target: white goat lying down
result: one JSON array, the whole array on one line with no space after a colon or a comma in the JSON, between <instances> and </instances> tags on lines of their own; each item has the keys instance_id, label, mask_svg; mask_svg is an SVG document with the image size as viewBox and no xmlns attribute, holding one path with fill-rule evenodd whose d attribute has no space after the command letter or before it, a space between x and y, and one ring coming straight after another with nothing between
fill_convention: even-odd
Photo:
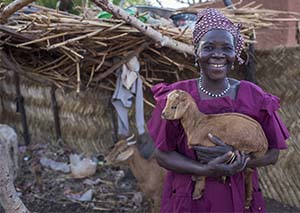
<instances>
[{"instance_id":1,"label":"white goat lying down","mask_svg":"<svg viewBox=\"0 0 300 213\"><path fill-rule=\"evenodd\" d=\"M238 113L234 113L214 114L206 115L200 112L192 96L186 92L181 90L175 90L168 94L166 105L162 113L162 118L170 120L180 119L182 125L186 133L189 147L196 145L207 146L216 146L208 139L208 133L218 136L223 142L234 147L235 149L249 153L255 158L262 156L265 154L268 148L268 142L262 128L258 122L248 116ZM253 170L249 168L246 168L245 181L246 191L245 206L249 208L252 198L252 174ZM205 177L197 177L195 187L193 193L193 199L197 199L202 197L202 191L204 190L205 182Z\"/></svg>"},{"instance_id":2,"label":"white goat lying down","mask_svg":"<svg viewBox=\"0 0 300 213\"><path fill-rule=\"evenodd\" d=\"M150 198L152 202L152 212L156 213L160 212L161 199L164 180L166 174L166 170L159 166L155 158L151 157L147 159L143 158L134 142L130 142L130 138L126 140L121 140L116 143L114 147L110 152L105 158L106 164L110 165L123 163L124 164L128 164L133 174L137 180L139 187L146 197Z\"/></svg>"}]
</instances>

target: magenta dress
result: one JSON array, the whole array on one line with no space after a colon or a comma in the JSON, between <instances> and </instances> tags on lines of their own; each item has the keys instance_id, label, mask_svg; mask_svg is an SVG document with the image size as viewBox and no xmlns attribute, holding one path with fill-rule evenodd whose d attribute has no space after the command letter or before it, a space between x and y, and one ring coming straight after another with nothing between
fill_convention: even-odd
<instances>
[{"instance_id":1,"label":"magenta dress","mask_svg":"<svg viewBox=\"0 0 300 213\"><path fill-rule=\"evenodd\" d=\"M171 84L159 84L153 87L152 90L156 102L156 106L148 123L148 129L150 134L155 142L156 148L162 151L176 151L195 160L196 158L195 152L187 147L187 139L184 131L179 121L168 121L161 119L161 112L165 105L166 101L166 95L171 91L175 89L181 89L187 91L192 95L196 102L200 111L206 114L233 112L243 113L255 119L262 125L269 142L269 148L282 149L288 148L285 141L289 136L288 131L279 116L277 112L279 108L279 99L271 94L265 92L260 88L254 84L246 81L241 81L236 99L234 101L229 97L225 97L205 100L201 100L198 90L196 78ZM161 212L170 213L181 212L244 212L244 176L242 172L236 174L227 179L226 183L221 183L216 178L207 177L204 193L202 198L197 200L192 200L192 195L194 184L189 174L180 174L172 171L168 171L165 181L162 199ZM255 170L253 177L253 199L250 212L265 212L265 206L263 197L259 187L257 173Z\"/></svg>"}]
</instances>

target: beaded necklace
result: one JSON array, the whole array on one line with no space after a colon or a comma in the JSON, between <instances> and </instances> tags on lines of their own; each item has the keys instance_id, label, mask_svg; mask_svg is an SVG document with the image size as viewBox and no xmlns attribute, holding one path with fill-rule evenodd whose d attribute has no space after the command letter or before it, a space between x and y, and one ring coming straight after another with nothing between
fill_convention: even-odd
<instances>
[{"instance_id":1,"label":"beaded necklace","mask_svg":"<svg viewBox=\"0 0 300 213\"><path fill-rule=\"evenodd\" d=\"M226 89L221 92L216 94L217 93L214 93L210 92L202 87L202 75L199 79L199 89L204 93L209 96L214 97L221 97L223 96L228 92L230 88L230 84L228 78L226 78L226 81L227 85Z\"/></svg>"}]
</instances>

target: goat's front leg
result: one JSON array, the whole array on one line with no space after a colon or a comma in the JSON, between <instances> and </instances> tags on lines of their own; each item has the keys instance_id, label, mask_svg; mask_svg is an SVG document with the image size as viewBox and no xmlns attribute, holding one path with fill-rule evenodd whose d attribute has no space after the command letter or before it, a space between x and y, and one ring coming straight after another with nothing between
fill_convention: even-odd
<instances>
[{"instance_id":1,"label":"goat's front leg","mask_svg":"<svg viewBox=\"0 0 300 213\"><path fill-rule=\"evenodd\" d=\"M192 176L192 180L195 181L194 192L193 190L192 198L193 200L200 199L202 197L204 188L205 186L205 177L203 176Z\"/></svg>"},{"instance_id":2,"label":"goat's front leg","mask_svg":"<svg viewBox=\"0 0 300 213\"><path fill-rule=\"evenodd\" d=\"M249 209L251 204L252 198L252 186L253 188L252 181L252 177L253 169L249 168L246 168L245 171L245 208L248 209Z\"/></svg>"},{"instance_id":3,"label":"goat's front leg","mask_svg":"<svg viewBox=\"0 0 300 213\"><path fill-rule=\"evenodd\" d=\"M153 198L153 202L152 205L153 203L152 207L152 211L150 212L154 213L158 213L160 212L161 202L161 193L157 193L159 194L155 194Z\"/></svg>"}]
</instances>

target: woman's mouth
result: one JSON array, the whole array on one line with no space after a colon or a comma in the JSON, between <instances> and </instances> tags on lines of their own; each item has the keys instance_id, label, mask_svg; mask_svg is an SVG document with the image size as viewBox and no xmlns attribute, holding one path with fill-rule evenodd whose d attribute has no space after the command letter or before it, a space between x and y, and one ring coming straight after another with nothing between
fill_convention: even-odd
<instances>
[{"instance_id":1,"label":"woman's mouth","mask_svg":"<svg viewBox=\"0 0 300 213\"><path fill-rule=\"evenodd\" d=\"M226 66L226 64L210 64L210 66L212 66L214 68L222 68Z\"/></svg>"}]
</instances>

